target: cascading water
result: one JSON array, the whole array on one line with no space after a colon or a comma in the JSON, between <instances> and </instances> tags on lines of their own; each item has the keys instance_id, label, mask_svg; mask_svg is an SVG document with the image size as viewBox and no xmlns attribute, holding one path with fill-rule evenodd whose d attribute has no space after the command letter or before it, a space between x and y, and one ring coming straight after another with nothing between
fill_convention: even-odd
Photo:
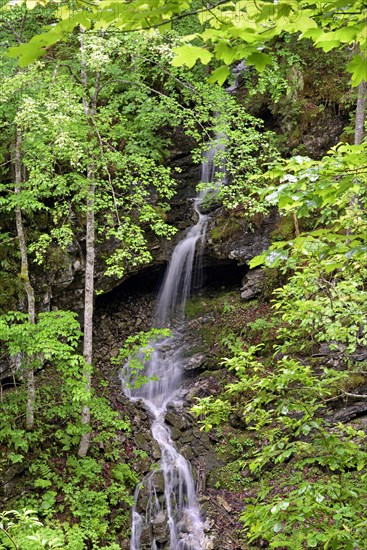
<instances>
[{"instance_id":1,"label":"cascading water","mask_svg":"<svg viewBox=\"0 0 367 550\"><path fill-rule=\"evenodd\" d=\"M128 375L129 366L125 366L121 376L125 393L134 401L141 399L152 420L151 431L161 450L160 472L163 479L163 495L158 493L156 485L157 472L150 472L143 481L144 492L146 496L145 513L138 513L138 503L142 490L141 486L136 488L132 524L131 550L167 548L171 550L204 550L212 548L210 540L205 534L205 526L201 516L190 466L188 462L176 449L171 437L171 432L165 421L168 406L180 406L178 393L182 372L182 363L180 355L180 338L184 329L184 308L190 293L195 260L203 250L208 219L200 210L200 205L209 191L216 191L215 186L210 189L210 183L215 181L216 173L220 172L219 179L224 180L223 144L225 137L219 134L204 159L202 170L202 181L208 187L195 198L193 207L198 219L196 224L191 228L175 248L158 295L155 313L155 325L159 327L172 327L172 337L153 344L153 351L149 360L145 362L145 375L149 382L132 391L124 381ZM221 158L217 166L214 165L215 154L219 151Z\"/></svg>"}]
</instances>

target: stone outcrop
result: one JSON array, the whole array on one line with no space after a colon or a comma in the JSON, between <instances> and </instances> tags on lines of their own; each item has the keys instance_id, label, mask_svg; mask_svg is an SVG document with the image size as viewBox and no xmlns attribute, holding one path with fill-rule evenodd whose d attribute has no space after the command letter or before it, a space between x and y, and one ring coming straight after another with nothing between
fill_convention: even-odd
<instances>
[{"instance_id":1,"label":"stone outcrop","mask_svg":"<svg viewBox=\"0 0 367 550\"><path fill-rule=\"evenodd\" d=\"M208 225L207 252L208 255L219 260L234 260L240 264L247 264L250 259L260 254L269 247L271 240L271 233L274 229L279 219L278 213L275 209L271 210L268 216L260 219L256 225L252 223L250 224L244 213L235 215L220 208L213 213Z\"/></svg>"},{"instance_id":2,"label":"stone outcrop","mask_svg":"<svg viewBox=\"0 0 367 550\"><path fill-rule=\"evenodd\" d=\"M242 281L241 296L242 299L247 300L253 299L259 296L263 289L265 274L262 269L255 269L248 272L244 277Z\"/></svg>"}]
</instances>

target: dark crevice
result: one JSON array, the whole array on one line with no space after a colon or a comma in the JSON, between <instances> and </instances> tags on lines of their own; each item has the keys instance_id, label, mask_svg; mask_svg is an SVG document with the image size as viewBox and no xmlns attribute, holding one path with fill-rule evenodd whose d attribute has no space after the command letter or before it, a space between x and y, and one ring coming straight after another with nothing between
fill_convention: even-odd
<instances>
[{"instance_id":1,"label":"dark crevice","mask_svg":"<svg viewBox=\"0 0 367 550\"><path fill-rule=\"evenodd\" d=\"M158 266L147 267L131 277L113 290L96 298L96 309L103 309L110 305L122 302L130 296L149 295L156 295L162 282L166 268L166 264ZM201 290L239 290L241 286L241 280L246 271L245 266L238 266L236 261L219 261L209 257L203 257L202 275L193 278L193 287L192 292L195 293Z\"/></svg>"}]
</instances>

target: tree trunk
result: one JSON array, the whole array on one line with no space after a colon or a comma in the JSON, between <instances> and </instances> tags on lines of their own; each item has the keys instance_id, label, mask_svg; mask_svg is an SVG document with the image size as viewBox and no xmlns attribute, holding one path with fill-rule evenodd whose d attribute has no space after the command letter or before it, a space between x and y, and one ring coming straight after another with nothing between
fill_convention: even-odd
<instances>
[{"instance_id":1,"label":"tree trunk","mask_svg":"<svg viewBox=\"0 0 367 550\"><path fill-rule=\"evenodd\" d=\"M87 368L84 373L85 385L86 391L89 397L91 393L91 374L93 355L93 322L94 300L94 273L95 251L94 243L95 237L94 202L94 197L95 189L93 168L89 167L88 172L88 177L90 180L90 186L88 191L87 208L86 235L86 254L85 277L85 292L84 315L84 335L83 352L84 358L87 364ZM85 457L88 451L90 442L90 430L83 434L79 445L78 456ZM90 406L87 402L82 409L81 422L86 428L90 428Z\"/></svg>"},{"instance_id":2,"label":"tree trunk","mask_svg":"<svg viewBox=\"0 0 367 550\"><path fill-rule=\"evenodd\" d=\"M80 442L78 452L78 457L85 457L88 453L90 442L90 406L89 399L91 395L92 368L93 354L93 324L94 302L94 280L95 258L95 216L94 212L95 192L95 167L93 163L93 154L91 151L91 155L92 162L88 165L87 172L87 177L89 181L89 186L87 198L86 239L85 291L84 314L84 330L83 353L87 366L83 374L88 401L83 405L81 417L81 422L86 431L82 436ZM92 130L93 126L93 117L96 113L97 101L99 89L99 72L96 76L95 92L91 100L87 100L88 83L87 80L87 70L83 34L81 34L81 78L83 86L83 99L84 111ZM91 143L94 136L91 129L90 136Z\"/></svg>"},{"instance_id":3,"label":"tree trunk","mask_svg":"<svg viewBox=\"0 0 367 550\"><path fill-rule=\"evenodd\" d=\"M355 145L359 145L362 143L364 135L365 113L366 102L367 88L367 83L363 80L358 87L358 96L356 110L355 135Z\"/></svg>"},{"instance_id":4,"label":"tree trunk","mask_svg":"<svg viewBox=\"0 0 367 550\"><path fill-rule=\"evenodd\" d=\"M17 234L19 242L21 258L21 279L23 283L27 298L29 323L35 324L35 295L34 290L30 282L28 261L26 240L23 221L22 212L21 207L16 207L15 211ZM32 365L32 357L26 366L27 370L26 374L27 378L27 393L26 416L25 425L28 430L32 430L34 426L35 390L34 371ZM21 151L22 137L21 130L17 127L14 159L15 175L15 194L20 194L22 185L22 170Z\"/></svg>"}]
</instances>

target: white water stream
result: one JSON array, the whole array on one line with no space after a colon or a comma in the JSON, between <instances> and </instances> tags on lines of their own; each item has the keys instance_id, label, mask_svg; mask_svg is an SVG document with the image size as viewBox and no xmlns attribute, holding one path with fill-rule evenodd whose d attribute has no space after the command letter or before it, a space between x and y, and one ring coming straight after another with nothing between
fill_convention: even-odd
<instances>
[{"instance_id":1,"label":"white water stream","mask_svg":"<svg viewBox=\"0 0 367 550\"><path fill-rule=\"evenodd\" d=\"M125 375L129 373L127 364L121 376L125 393L134 401L142 400L151 420L151 432L161 451L160 472L163 479L163 489L157 487L157 472L151 472L136 489L132 523L132 532L130 550L169 548L171 550L208 550L212 548L210 539L205 533L205 525L201 516L190 465L186 459L178 452L171 437L171 431L165 421L168 406L179 407L180 403L178 392L182 375L182 366L179 343L181 331L184 331L184 308L190 293L195 262L203 250L208 217L200 212L200 206L209 190L210 182L214 181L216 172L220 172L220 178L224 179L224 164L221 159L218 167L213 166L215 154L219 149L223 151L223 136L219 136L216 140L204 159L202 171L202 182L208 183L208 189L201 192L194 200L193 207L197 217L197 222L177 245L174 250L158 295L155 313L155 326L162 327L177 326L172 331L172 337L153 344L154 350L149 360L145 362L144 376L155 379L134 390L129 389L124 382ZM138 508L139 499L145 501L144 514L141 503Z\"/></svg>"}]
</instances>

